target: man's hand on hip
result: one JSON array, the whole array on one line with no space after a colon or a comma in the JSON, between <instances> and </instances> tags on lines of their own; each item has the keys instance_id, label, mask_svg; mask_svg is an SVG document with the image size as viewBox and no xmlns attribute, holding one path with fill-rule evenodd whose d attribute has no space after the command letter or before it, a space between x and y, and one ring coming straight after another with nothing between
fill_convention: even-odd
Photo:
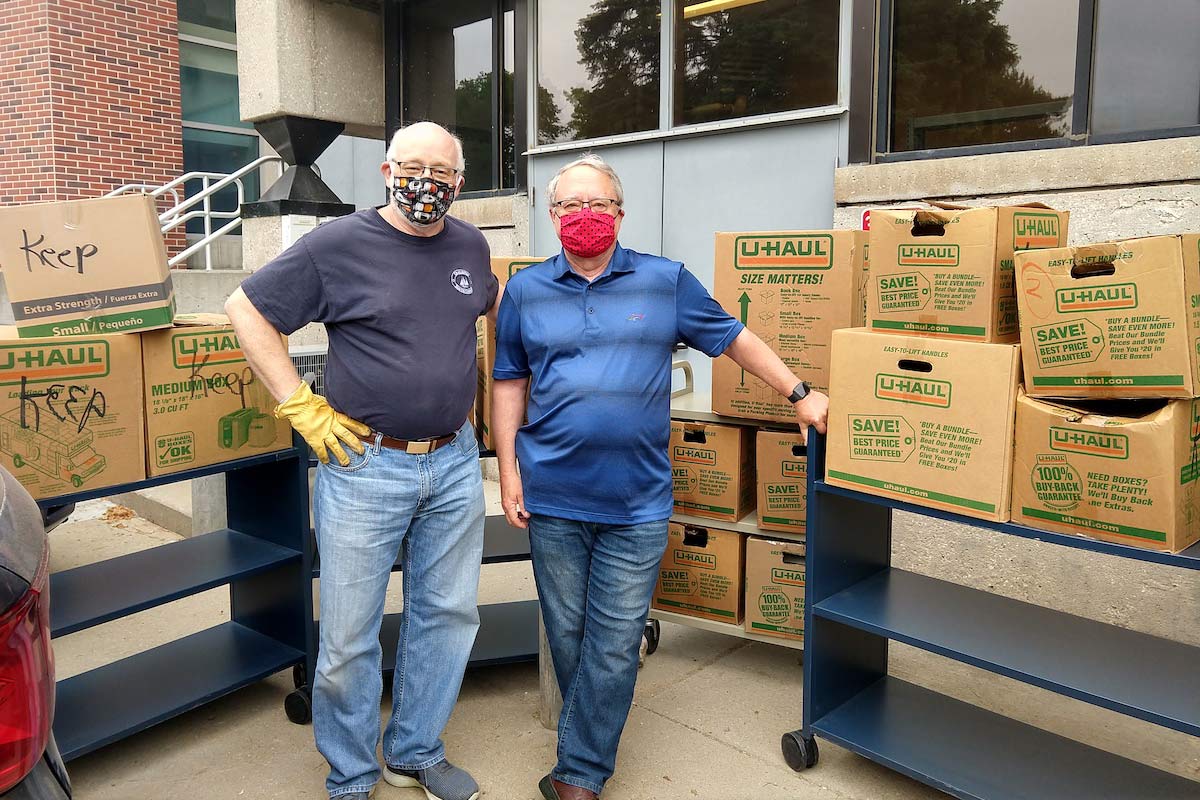
<instances>
[{"instance_id":1,"label":"man's hand on hip","mask_svg":"<svg viewBox=\"0 0 1200 800\"><path fill-rule=\"evenodd\" d=\"M529 517L524 507L522 482L519 474L502 471L500 477L501 497L504 514L509 525L521 529L527 529Z\"/></svg>"},{"instance_id":2,"label":"man's hand on hip","mask_svg":"<svg viewBox=\"0 0 1200 800\"><path fill-rule=\"evenodd\" d=\"M813 427L821 434L826 433L826 428L829 405L829 397L823 393L816 391L810 391L805 397L794 405L797 421L807 442L808 427Z\"/></svg>"},{"instance_id":3,"label":"man's hand on hip","mask_svg":"<svg viewBox=\"0 0 1200 800\"><path fill-rule=\"evenodd\" d=\"M357 436L370 434L370 427L334 410L323 397L313 394L307 382L302 381L292 394L274 409L274 416L278 419L286 419L312 448L322 463L329 463L330 451L341 466L349 466L350 459L341 445L345 443L356 454L364 453L364 444Z\"/></svg>"}]
</instances>

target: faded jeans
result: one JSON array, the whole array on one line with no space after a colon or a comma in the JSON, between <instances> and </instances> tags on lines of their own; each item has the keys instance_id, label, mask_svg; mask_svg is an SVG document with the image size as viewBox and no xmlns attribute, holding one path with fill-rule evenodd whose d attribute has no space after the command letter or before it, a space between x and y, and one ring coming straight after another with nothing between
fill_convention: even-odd
<instances>
[{"instance_id":1,"label":"faded jeans","mask_svg":"<svg viewBox=\"0 0 1200 800\"><path fill-rule=\"evenodd\" d=\"M529 526L534 573L557 680L564 700L558 728L558 762L550 775L559 781L600 793L615 769L617 747L631 707L637 675L640 644L667 539L668 520L631 525L592 523L534 515Z\"/></svg>"},{"instance_id":2,"label":"faded jeans","mask_svg":"<svg viewBox=\"0 0 1200 800\"><path fill-rule=\"evenodd\" d=\"M382 776L375 749L379 745L382 653L379 635L391 565L402 552L404 609L396 656L391 717L383 736L384 762L396 769L415 770L430 767L445 758L441 734L453 710L478 627L477 593L483 544L484 501L475 432L467 422L450 445L421 456L368 444L362 456L350 453L351 465L319 465L312 504L321 562L320 595L320 646L313 689L313 721L317 747L331 766L327 787L331 797L370 790Z\"/></svg>"}]
</instances>

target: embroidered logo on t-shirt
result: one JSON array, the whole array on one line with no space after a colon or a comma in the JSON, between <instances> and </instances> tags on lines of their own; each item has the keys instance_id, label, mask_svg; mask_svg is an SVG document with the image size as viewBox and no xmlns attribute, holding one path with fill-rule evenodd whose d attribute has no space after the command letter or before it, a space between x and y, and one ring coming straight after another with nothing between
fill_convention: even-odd
<instances>
[{"instance_id":1,"label":"embroidered logo on t-shirt","mask_svg":"<svg viewBox=\"0 0 1200 800\"><path fill-rule=\"evenodd\" d=\"M469 295L473 293L473 284L471 276L467 270L461 269L456 269L450 274L450 279L452 284L456 290L465 295Z\"/></svg>"},{"instance_id":2,"label":"embroidered logo on t-shirt","mask_svg":"<svg viewBox=\"0 0 1200 800\"><path fill-rule=\"evenodd\" d=\"M627 321L635 322L639 322L644 320L645 316L643 313L632 313L627 317Z\"/></svg>"}]
</instances>

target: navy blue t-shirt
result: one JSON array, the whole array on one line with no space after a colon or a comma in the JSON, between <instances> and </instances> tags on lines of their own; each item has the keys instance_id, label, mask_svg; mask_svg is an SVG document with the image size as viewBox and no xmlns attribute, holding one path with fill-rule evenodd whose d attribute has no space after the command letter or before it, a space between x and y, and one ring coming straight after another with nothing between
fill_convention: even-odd
<instances>
[{"instance_id":1,"label":"navy blue t-shirt","mask_svg":"<svg viewBox=\"0 0 1200 800\"><path fill-rule=\"evenodd\" d=\"M563 255L519 271L508 282L499 311L494 379L531 378L527 423L519 429L516 442L526 508L532 513L577 520L615 524L633 524L667 519L674 505L668 452L672 351L678 341L714 357L720 355L745 326L724 311L682 263L617 247L606 271L590 283L573 271Z\"/></svg>"},{"instance_id":2,"label":"navy blue t-shirt","mask_svg":"<svg viewBox=\"0 0 1200 800\"><path fill-rule=\"evenodd\" d=\"M432 237L414 237L396 229L371 208L323 223L242 283L242 289L257 309L282 333L288 334L311 322L325 323L330 341L325 376L325 394L332 407L384 434L405 440L449 434L461 426L472 410L477 382L475 321L495 303L499 285L490 268L488 243L476 227L448 216L443 231Z\"/></svg>"}]
</instances>

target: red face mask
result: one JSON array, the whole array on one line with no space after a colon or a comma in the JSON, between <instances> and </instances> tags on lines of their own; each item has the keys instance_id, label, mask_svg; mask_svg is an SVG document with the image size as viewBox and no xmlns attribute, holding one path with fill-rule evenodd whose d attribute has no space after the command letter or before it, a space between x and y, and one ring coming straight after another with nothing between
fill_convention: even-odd
<instances>
[{"instance_id":1,"label":"red face mask","mask_svg":"<svg viewBox=\"0 0 1200 800\"><path fill-rule=\"evenodd\" d=\"M616 218L609 214L595 212L586 207L578 212L560 218L560 232L559 236L565 251L582 258L591 258L602 254L614 243L616 235L615 228Z\"/></svg>"}]
</instances>

